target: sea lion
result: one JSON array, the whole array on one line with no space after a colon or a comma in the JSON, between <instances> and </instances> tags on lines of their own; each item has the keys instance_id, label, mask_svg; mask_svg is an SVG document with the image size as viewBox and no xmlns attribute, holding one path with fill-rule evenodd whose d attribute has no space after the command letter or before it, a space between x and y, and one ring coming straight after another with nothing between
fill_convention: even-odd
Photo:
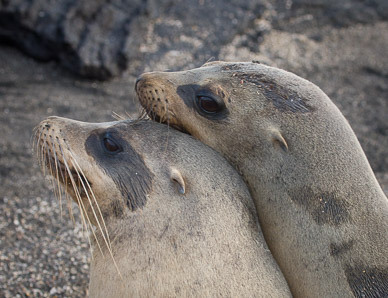
<instances>
[{"instance_id":1,"label":"sea lion","mask_svg":"<svg viewBox=\"0 0 388 298\"><path fill-rule=\"evenodd\" d=\"M141 74L135 86L140 102L152 118L189 133L218 151L230 161L246 180L256 205L260 223L266 240L286 279L294 296L303 297L388 297L388 201L377 181L362 149L353 131L339 110L319 88L310 82L286 71L256 63L237 63L213 62L196 69L178 72L156 72Z\"/></svg>"},{"instance_id":2,"label":"sea lion","mask_svg":"<svg viewBox=\"0 0 388 298\"><path fill-rule=\"evenodd\" d=\"M268 248L259 227L254 203L243 180L222 156L202 143L185 134L170 129L166 126L149 121L121 121L105 123L85 123L63 118L51 117L39 124L36 134L36 143L39 159L43 161L43 165L56 178L56 183L61 183L81 209L85 223L91 222L96 228L93 244L93 256L90 275L90 297L292 297L287 284Z\"/></svg>"}]
</instances>

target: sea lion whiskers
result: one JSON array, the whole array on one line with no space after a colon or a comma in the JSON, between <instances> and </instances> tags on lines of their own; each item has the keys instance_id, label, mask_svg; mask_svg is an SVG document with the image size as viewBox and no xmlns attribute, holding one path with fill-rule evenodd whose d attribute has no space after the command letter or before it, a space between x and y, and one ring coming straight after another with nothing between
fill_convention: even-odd
<instances>
[{"instance_id":1,"label":"sea lion whiskers","mask_svg":"<svg viewBox=\"0 0 388 298\"><path fill-rule=\"evenodd\" d=\"M90 249L92 252L92 246L90 236L90 231L91 231L93 235L98 247L100 251L104 258L104 252L103 254L102 248L98 240L92 225L85 206L80 195L78 191L78 189L72 176L70 176L70 179L76 194L77 202L80 211L84 229L86 234L88 238Z\"/></svg>"},{"instance_id":2,"label":"sea lion whiskers","mask_svg":"<svg viewBox=\"0 0 388 298\"><path fill-rule=\"evenodd\" d=\"M114 257L111 247L111 243L105 221L103 217L102 213L97 200L88 180L87 179L76 159L74 155L70 149L67 143L65 143L70 154L71 158L72 165L79 179L79 186L82 186L87 198L98 227L100 231L105 243L111 257L119 275L121 279L122 276ZM84 204L83 201L78 198L80 201L89 223L99 247L102 254L104 256L103 252L101 251L101 247L94 232L94 230L92 226ZM99 215L101 218L104 229L102 227L100 221L96 212L93 206L93 203L91 197L96 205Z\"/></svg>"},{"instance_id":3,"label":"sea lion whiskers","mask_svg":"<svg viewBox=\"0 0 388 298\"><path fill-rule=\"evenodd\" d=\"M50 157L48 156L47 143L47 134L44 134L44 127L40 126L34 127L34 138L37 140L33 144L33 151L35 152L40 168L44 175L47 176L46 170L51 167L50 161ZM71 202L68 196L69 195L65 188L65 197L67 202L67 206L71 220L75 225L75 221L71 205ZM68 184L68 177L67 172L59 171L61 175L62 181L64 182L64 186ZM54 151L56 155L56 159L55 163L57 168L58 159L55 148ZM56 191L54 196L58 197L58 193ZM53 171L51 171L52 176L55 176ZM62 215L62 206L60 206L61 210L61 217ZM56 176L59 181L58 174ZM53 185L54 189L55 191L55 185ZM60 146L59 142L58 144L59 148Z\"/></svg>"},{"instance_id":4,"label":"sea lion whiskers","mask_svg":"<svg viewBox=\"0 0 388 298\"><path fill-rule=\"evenodd\" d=\"M127 112L124 113L124 115L121 115L113 111L112 113L112 117L117 121L122 121L129 120L131 119L131 115Z\"/></svg>"},{"instance_id":5,"label":"sea lion whiskers","mask_svg":"<svg viewBox=\"0 0 388 298\"><path fill-rule=\"evenodd\" d=\"M47 136L45 133L45 138L43 141L42 138L43 130L40 131L39 137L37 137L37 128L35 131L34 137L36 137L38 141L34 142L34 146L33 148L36 153L39 165L41 169L45 176L46 166L47 162L49 158L48 154L47 145ZM54 183L52 179L50 177L50 181L52 181L55 195L57 196L56 188ZM50 173L52 176L54 173L51 167L51 163L49 163L49 167ZM40 142L42 144L39 146Z\"/></svg>"},{"instance_id":6,"label":"sea lion whiskers","mask_svg":"<svg viewBox=\"0 0 388 298\"><path fill-rule=\"evenodd\" d=\"M37 156L39 161L39 165L41 169L44 176L46 176L46 168L47 170L45 157L46 155L45 151L45 147L44 145L46 140L43 137L43 130L42 130L39 136L39 145L37 142Z\"/></svg>"},{"instance_id":7,"label":"sea lion whiskers","mask_svg":"<svg viewBox=\"0 0 388 298\"><path fill-rule=\"evenodd\" d=\"M67 208L69 213L69 216L73 224L74 227L75 225L75 219L73 213L72 200L69 196L68 192L65 189L64 191L65 199ZM63 173L63 171L59 171L61 176L62 182L63 180L64 185L68 185L68 176L67 171ZM58 145L59 146L60 146L59 142Z\"/></svg>"},{"instance_id":8,"label":"sea lion whiskers","mask_svg":"<svg viewBox=\"0 0 388 298\"><path fill-rule=\"evenodd\" d=\"M34 130L33 138L37 141L34 141L33 144L33 150L38 161L38 164L42 171L42 160L40 157L41 152L40 152L39 148L39 144L41 141L42 130L38 130L38 128L37 126ZM38 133L39 131L39 135L38 137Z\"/></svg>"},{"instance_id":9,"label":"sea lion whiskers","mask_svg":"<svg viewBox=\"0 0 388 298\"><path fill-rule=\"evenodd\" d=\"M53 151L55 167L56 172L55 173L56 175L54 176L57 183L57 187L59 199L60 210L61 218L63 217L62 202L62 193L60 185L59 174L58 165L58 161L55 148L54 140L52 136L50 135L52 151Z\"/></svg>"},{"instance_id":10,"label":"sea lion whiskers","mask_svg":"<svg viewBox=\"0 0 388 298\"><path fill-rule=\"evenodd\" d=\"M87 223L90 225L90 228L93 235L95 239L101 253L104 256L103 252L97 237L93 228L86 209L84 205L78 188L76 184L67 161L61 146L60 148L63 159L65 167L69 175L70 180L73 187L74 192L77 199L77 202L80 208L81 217L85 228L86 230L88 232L89 231ZM90 238L88 233L87 232L89 242L90 248L91 250L91 243ZM74 170L77 172L77 169Z\"/></svg>"},{"instance_id":11,"label":"sea lion whiskers","mask_svg":"<svg viewBox=\"0 0 388 298\"><path fill-rule=\"evenodd\" d=\"M141 106L139 109L137 119L133 121L138 121L145 120L149 119L149 114L148 116L147 110L146 108Z\"/></svg>"},{"instance_id":12,"label":"sea lion whiskers","mask_svg":"<svg viewBox=\"0 0 388 298\"><path fill-rule=\"evenodd\" d=\"M30 143L32 148L32 150L37 158L39 166L40 166L40 162L38 154L38 149L37 151L38 144L40 140L40 139L38 136L38 131L41 135L42 131L42 130L38 129L40 128L39 125L35 127L34 126L33 132L31 135L30 139Z\"/></svg>"},{"instance_id":13,"label":"sea lion whiskers","mask_svg":"<svg viewBox=\"0 0 388 298\"><path fill-rule=\"evenodd\" d=\"M81 168L75 158L71 151L69 151L70 154L72 158L72 163L79 178L80 183L81 183L84 190L88 199L89 204L91 208L97 224L106 245L110 255L116 268L119 275L122 278L121 272L120 271L115 260L111 247L111 244L108 231L106 225L105 221L98 203L96 199L93 191ZM90 197L89 193L90 190L91 195L93 198L94 202L96 205L104 227L104 231L102 228L100 222L96 213L93 206L93 203ZM88 190L85 185L84 180L89 189L89 192ZM80 175L82 175L84 179L82 179Z\"/></svg>"},{"instance_id":14,"label":"sea lion whiskers","mask_svg":"<svg viewBox=\"0 0 388 298\"><path fill-rule=\"evenodd\" d=\"M73 226L75 226L75 219L73 213L72 199L70 198L69 197L69 193L64 188L65 199L66 203L70 218L73 223ZM59 171L64 185L68 185L68 176L67 172ZM58 143L59 148L61 146L59 142Z\"/></svg>"},{"instance_id":15,"label":"sea lion whiskers","mask_svg":"<svg viewBox=\"0 0 388 298\"><path fill-rule=\"evenodd\" d=\"M94 237L102 255L104 257L102 247L93 227L84 202L82 197L86 197L98 227L104 240L106 246L112 258L114 264L120 277L121 275L111 249L111 245L107 228L100 207L90 184L78 163L73 153L65 141L70 158L66 158L63 148L58 138L45 131L46 126L41 126L41 129L35 129L34 137L37 138L32 147L35 151L42 171L45 175L49 176L53 186L54 194L59 200L62 217L62 188L60 182L63 182L69 213L73 223L75 222L73 214L70 200L68 196L69 194L66 187L71 185L78 205L84 230L87 234L90 250L92 246L90 238L90 229Z\"/></svg>"},{"instance_id":16,"label":"sea lion whiskers","mask_svg":"<svg viewBox=\"0 0 388 298\"><path fill-rule=\"evenodd\" d=\"M44 135L44 138L42 142L41 141L40 150L40 157L39 157L41 161L42 171L44 176L46 176L46 171L47 167L45 167L46 160L45 159L46 153L46 149L45 151L46 145L45 147L47 135L46 134L42 134Z\"/></svg>"},{"instance_id":17,"label":"sea lion whiskers","mask_svg":"<svg viewBox=\"0 0 388 298\"><path fill-rule=\"evenodd\" d=\"M105 221L102 214L98 203L96 199L93 191L89 183L85 178L85 176L81 168L78 164L76 160L74 158L73 163L74 167L75 165L76 172L80 180L81 185L85 192L93 214L96 220L97 224L98 227L101 232L108 249L112 248L111 247L109 236L109 234L106 227ZM101 218L104 229L101 226L100 222L93 206L93 203L90 197L91 196L92 196L93 200L96 205L98 213ZM83 183L83 179L86 183L87 187L86 188L84 181ZM88 194L90 190L91 195Z\"/></svg>"},{"instance_id":18,"label":"sea lion whiskers","mask_svg":"<svg viewBox=\"0 0 388 298\"><path fill-rule=\"evenodd\" d=\"M68 185L68 178L70 179L70 183L72 184L73 189L78 201L80 200L80 195L73 179L73 176L68 166L66 158L63 152L62 146L59 143L58 146L61 153L63 159L63 163L65 167L65 174L64 185ZM71 206L71 200L69 199L67 190L65 188L66 198L68 201L68 206L69 212L71 215L73 222L75 222ZM88 231L88 228L86 224L86 220L85 220L83 211L80 207L81 220L84 228ZM90 239L88 239L89 243L90 244L91 244ZM78 205L80 204L77 201Z\"/></svg>"},{"instance_id":19,"label":"sea lion whiskers","mask_svg":"<svg viewBox=\"0 0 388 298\"><path fill-rule=\"evenodd\" d=\"M112 113L112 117L116 120L118 121L125 120L126 120L125 116L123 116L113 111Z\"/></svg>"},{"instance_id":20,"label":"sea lion whiskers","mask_svg":"<svg viewBox=\"0 0 388 298\"><path fill-rule=\"evenodd\" d=\"M53 189L55 197L59 198L58 192L61 192L56 187L54 175L55 174L54 172L52 163L50 159L51 158L49 154L50 150L49 148L48 150L47 134L45 134L45 143L44 141L46 159L49 165L50 177L51 178L49 178L52 184ZM54 148L53 151L55 151Z\"/></svg>"},{"instance_id":21,"label":"sea lion whiskers","mask_svg":"<svg viewBox=\"0 0 388 298\"><path fill-rule=\"evenodd\" d=\"M69 197L69 195L65 188L64 187L65 199L66 201L69 214L70 217L73 223L73 225L75 225L75 221L73 213L73 211L71 203L72 200ZM59 171L62 180L64 184L64 185L68 185L68 175L67 171L63 172L64 171ZM58 137L56 137L56 142L61 151L62 150L61 145L58 139ZM54 150L55 157L56 161L56 166L58 166L57 163L59 160L57 156L56 150ZM61 217L62 215L62 206L61 201L60 199ZM60 185L59 177L57 177L58 185Z\"/></svg>"},{"instance_id":22,"label":"sea lion whiskers","mask_svg":"<svg viewBox=\"0 0 388 298\"><path fill-rule=\"evenodd\" d=\"M95 195L90 185L76 159L72 152L69 150L70 156L71 154L73 164L79 177L80 181L88 199L90 205L98 226L105 242L109 251L113 258L112 252L111 249L111 245L109 235L104 218L103 217L102 213L97 200L96 199ZM90 197L89 192L90 190L90 193L93 198L93 200L96 205L99 215L101 218L104 229L101 226L100 222L96 213L93 206L93 203ZM81 178L80 174L82 175L83 179ZM87 188L86 189L85 182L87 186Z\"/></svg>"}]
</instances>

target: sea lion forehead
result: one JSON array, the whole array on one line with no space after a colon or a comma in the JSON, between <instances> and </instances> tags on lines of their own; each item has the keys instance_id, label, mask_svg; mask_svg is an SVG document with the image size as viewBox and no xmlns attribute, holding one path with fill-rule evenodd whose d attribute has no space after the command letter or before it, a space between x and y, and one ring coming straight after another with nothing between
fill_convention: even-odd
<instances>
[{"instance_id":1,"label":"sea lion forehead","mask_svg":"<svg viewBox=\"0 0 388 298\"><path fill-rule=\"evenodd\" d=\"M210 78L214 80L216 78L221 79L223 74L227 75L226 77L230 77L228 73L232 74L237 71L246 72L266 72L269 67L260 64L248 62L235 62L231 63L219 61L215 62L210 62L206 63L200 67L196 68L173 72L167 72L163 74L167 75L171 80L168 82L175 84L174 79L193 80L199 82L206 79Z\"/></svg>"},{"instance_id":2,"label":"sea lion forehead","mask_svg":"<svg viewBox=\"0 0 388 298\"><path fill-rule=\"evenodd\" d=\"M234 62L216 61L212 61L214 62L209 62L204 64L199 68L206 68L210 67L219 68L219 70L223 71L227 71L232 70L232 71L243 70L245 71L251 69L256 69L265 68L265 66L264 65L257 62Z\"/></svg>"},{"instance_id":3,"label":"sea lion forehead","mask_svg":"<svg viewBox=\"0 0 388 298\"><path fill-rule=\"evenodd\" d=\"M119 137L130 145L132 141L133 137L138 135L143 137L146 136L148 140L152 136L159 138L161 133L165 132L162 126L162 129L159 125L155 125L152 121L144 120L136 120L129 119L104 123L103 124L95 126L95 129L90 132L91 136L93 134L97 135L110 134L119 136Z\"/></svg>"},{"instance_id":4,"label":"sea lion forehead","mask_svg":"<svg viewBox=\"0 0 388 298\"><path fill-rule=\"evenodd\" d=\"M204 85L209 85L218 83L221 84L225 84L225 88L235 83L239 84L243 81L257 84L258 81L271 82L280 86L281 85L286 84L290 81L293 82L298 79L301 79L285 71L255 62L226 62L219 61L215 62L210 62L205 64L198 68L172 73L167 73L167 76L171 78L170 83L174 83L174 77L179 82L181 78L184 81L191 81L203 86ZM250 78L250 80L245 80L246 78Z\"/></svg>"},{"instance_id":5,"label":"sea lion forehead","mask_svg":"<svg viewBox=\"0 0 388 298\"><path fill-rule=\"evenodd\" d=\"M220 89L224 92L229 89L238 90L238 93L245 93L244 98L257 98L256 94L261 94L278 110L283 112L302 113L312 112L315 110L309 102L310 100L300 91L304 89L299 87L306 85L305 80L285 71L258 63L254 62L234 62L230 63L218 61L204 64L202 67L189 71L193 74L198 73L198 76L193 76L194 82L199 86L205 87L212 91L216 90L216 95Z\"/></svg>"}]
</instances>

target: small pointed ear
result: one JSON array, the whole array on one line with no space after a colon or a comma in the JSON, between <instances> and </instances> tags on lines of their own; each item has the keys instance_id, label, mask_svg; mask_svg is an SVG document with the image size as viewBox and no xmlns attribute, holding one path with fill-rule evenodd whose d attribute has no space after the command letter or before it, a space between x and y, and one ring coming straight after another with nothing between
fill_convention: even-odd
<instances>
[{"instance_id":1,"label":"small pointed ear","mask_svg":"<svg viewBox=\"0 0 388 298\"><path fill-rule=\"evenodd\" d=\"M288 152L288 145L286 141L281 134L279 130L275 129L277 130L272 130L271 134L273 145L276 147L280 147L284 152Z\"/></svg>"},{"instance_id":2,"label":"small pointed ear","mask_svg":"<svg viewBox=\"0 0 388 298\"><path fill-rule=\"evenodd\" d=\"M180 171L174 168L171 168L170 171L170 179L177 185L179 193L181 194L185 194L186 187L185 186L185 182L182 175Z\"/></svg>"}]
</instances>

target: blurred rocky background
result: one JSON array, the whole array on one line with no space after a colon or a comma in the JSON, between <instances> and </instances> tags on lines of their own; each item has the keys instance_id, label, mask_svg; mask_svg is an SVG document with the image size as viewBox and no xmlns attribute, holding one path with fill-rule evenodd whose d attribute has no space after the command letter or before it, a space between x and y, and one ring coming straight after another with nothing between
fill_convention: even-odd
<instances>
[{"instance_id":1,"label":"blurred rocky background","mask_svg":"<svg viewBox=\"0 0 388 298\"><path fill-rule=\"evenodd\" d=\"M384 0L163 0L60 0L0 0L0 258L0 297L83 297L87 295L89 252L88 244L79 219L72 223L63 204L62 209L49 184L41 174L31 150L32 129L47 116L54 115L96 122L112 120L112 112L135 116L138 108L133 91L135 78L143 71L158 70L176 70L197 67L209 60L247 61L256 60L291 71L317 84L330 96L347 118L357 135L384 190L388 195L388 1Z\"/></svg>"}]
</instances>

